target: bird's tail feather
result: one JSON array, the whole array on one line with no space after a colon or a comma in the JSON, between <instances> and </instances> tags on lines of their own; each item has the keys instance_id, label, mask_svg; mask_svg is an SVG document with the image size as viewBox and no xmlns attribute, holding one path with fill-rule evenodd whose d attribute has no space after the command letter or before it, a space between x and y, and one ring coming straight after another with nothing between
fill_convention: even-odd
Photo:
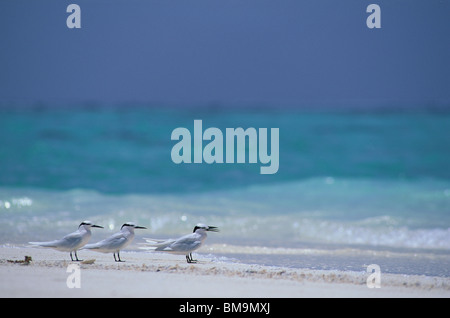
<instances>
[{"instance_id":1,"label":"bird's tail feather","mask_svg":"<svg viewBox=\"0 0 450 318\"><path fill-rule=\"evenodd\" d=\"M145 243L138 243L140 249L149 250L155 250L158 248L164 247L171 243L173 241L169 240L165 239L166 240L157 239L145 238L143 239L147 242Z\"/></svg>"},{"instance_id":2,"label":"bird's tail feather","mask_svg":"<svg viewBox=\"0 0 450 318\"><path fill-rule=\"evenodd\" d=\"M34 246L49 247L56 247L57 245L57 241L55 240L56 241L42 242L27 242L30 244Z\"/></svg>"},{"instance_id":3,"label":"bird's tail feather","mask_svg":"<svg viewBox=\"0 0 450 318\"><path fill-rule=\"evenodd\" d=\"M144 238L144 240L148 243L144 243L142 244L158 245L162 243L164 243L168 241L167 239L156 239L148 238Z\"/></svg>"}]
</instances>

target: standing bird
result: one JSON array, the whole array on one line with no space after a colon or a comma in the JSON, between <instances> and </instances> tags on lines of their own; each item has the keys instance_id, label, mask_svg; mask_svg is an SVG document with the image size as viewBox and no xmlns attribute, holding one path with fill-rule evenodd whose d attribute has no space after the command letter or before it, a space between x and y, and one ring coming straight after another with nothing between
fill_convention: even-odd
<instances>
[{"instance_id":1,"label":"standing bird","mask_svg":"<svg viewBox=\"0 0 450 318\"><path fill-rule=\"evenodd\" d=\"M194 228L193 233L183 236L177 239L157 240L159 239L145 239L148 243L142 243L146 246L139 248L144 249L149 249L154 251L158 251L181 255L185 255L186 257L187 263L196 263L197 261L192 258L192 252L197 249L201 247L205 240L207 236L207 231L219 232L219 229L214 226L208 226L204 224L198 223Z\"/></svg>"},{"instance_id":2,"label":"standing bird","mask_svg":"<svg viewBox=\"0 0 450 318\"><path fill-rule=\"evenodd\" d=\"M83 249L88 249L99 252L106 253L113 253L114 260L117 262L122 262L119 252L127 246L133 241L135 234L133 229L146 229L146 227L138 226L132 222L128 222L123 224L120 231L105 239L96 243L86 245ZM117 253L117 259L115 258Z\"/></svg>"},{"instance_id":3,"label":"standing bird","mask_svg":"<svg viewBox=\"0 0 450 318\"><path fill-rule=\"evenodd\" d=\"M28 242L30 244L43 247L47 247L55 249L61 251L70 252L70 257L73 262L72 251L75 255L76 261L80 261L77 256L77 250L78 250L87 244L91 236L91 227L104 228L101 226L92 224L92 221L84 221L79 225L78 230L65 236L61 239L47 242Z\"/></svg>"}]
</instances>

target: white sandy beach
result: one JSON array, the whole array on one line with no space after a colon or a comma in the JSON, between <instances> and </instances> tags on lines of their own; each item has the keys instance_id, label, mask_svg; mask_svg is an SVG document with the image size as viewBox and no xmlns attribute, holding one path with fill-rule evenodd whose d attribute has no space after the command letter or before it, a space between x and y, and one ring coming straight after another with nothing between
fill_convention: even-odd
<instances>
[{"instance_id":1,"label":"white sandy beach","mask_svg":"<svg viewBox=\"0 0 450 318\"><path fill-rule=\"evenodd\" d=\"M86 261L96 260L90 264L79 262L71 262L68 253L60 252L49 249L9 245L0 247L0 297L155 297L176 298L207 297L248 298L339 297L450 297L450 279L437 277L406 275L382 274L380 288L367 288L366 281L369 274L363 271L359 272L298 269L253 265L224 261L219 261L208 258L200 253L193 255L200 261L196 264L187 264L183 256L172 255L140 251L123 251L120 256L126 262L118 263L114 262L112 255L85 251L81 251L77 254ZM66 272L69 264L78 264L80 269L80 288L68 288L67 281L72 272ZM32 260L28 265L20 263L27 256L31 256Z\"/></svg>"}]
</instances>

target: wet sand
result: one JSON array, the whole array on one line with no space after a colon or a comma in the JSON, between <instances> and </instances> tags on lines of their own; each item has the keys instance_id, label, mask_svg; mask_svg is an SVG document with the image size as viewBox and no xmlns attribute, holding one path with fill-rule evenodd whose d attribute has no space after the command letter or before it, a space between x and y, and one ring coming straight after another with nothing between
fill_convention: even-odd
<instances>
[{"instance_id":1,"label":"wet sand","mask_svg":"<svg viewBox=\"0 0 450 318\"><path fill-rule=\"evenodd\" d=\"M112 255L97 253L90 251L79 251L79 257L84 258L84 262L71 262L68 253L47 249L8 245L0 248L0 297L118 297L185 298L200 297L204 298L225 297L251 298L256 297L281 298L304 297L450 297L450 278L418 275L381 274L380 288L368 288L366 282L370 274L365 271L348 271L297 269L274 266L253 265L220 260L208 257L201 253L193 254L199 261L195 264L187 264L183 256L141 251L121 251L121 258L126 262L118 263L114 262ZM74 271L70 264L75 264L75 268L79 268L79 288L69 288L69 285L75 286ZM26 256L31 256L31 262L23 262Z\"/></svg>"}]
</instances>

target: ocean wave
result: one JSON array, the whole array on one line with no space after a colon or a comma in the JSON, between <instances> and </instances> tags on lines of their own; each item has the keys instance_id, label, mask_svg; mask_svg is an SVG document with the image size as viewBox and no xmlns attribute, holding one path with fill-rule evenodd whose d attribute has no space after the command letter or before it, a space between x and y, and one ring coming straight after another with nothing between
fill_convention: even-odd
<instances>
[{"instance_id":1,"label":"ocean wave","mask_svg":"<svg viewBox=\"0 0 450 318\"><path fill-rule=\"evenodd\" d=\"M112 195L86 189L63 191L26 188L0 188L0 243L21 243L30 240L43 240L66 234L78 226L79 222L88 219L104 226L106 231L95 235L107 235L111 231L117 231L124 222L133 221L147 227L145 234L162 237L174 237L191 232L194 225L200 222L220 227L222 232L210 239L227 243L257 243L262 246L277 244L284 246L293 246L299 242L314 243L401 247L450 250L449 182L428 180L411 182L339 179L332 176L271 185L244 187L229 190L205 192L193 194L128 194Z\"/></svg>"}]
</instances>

